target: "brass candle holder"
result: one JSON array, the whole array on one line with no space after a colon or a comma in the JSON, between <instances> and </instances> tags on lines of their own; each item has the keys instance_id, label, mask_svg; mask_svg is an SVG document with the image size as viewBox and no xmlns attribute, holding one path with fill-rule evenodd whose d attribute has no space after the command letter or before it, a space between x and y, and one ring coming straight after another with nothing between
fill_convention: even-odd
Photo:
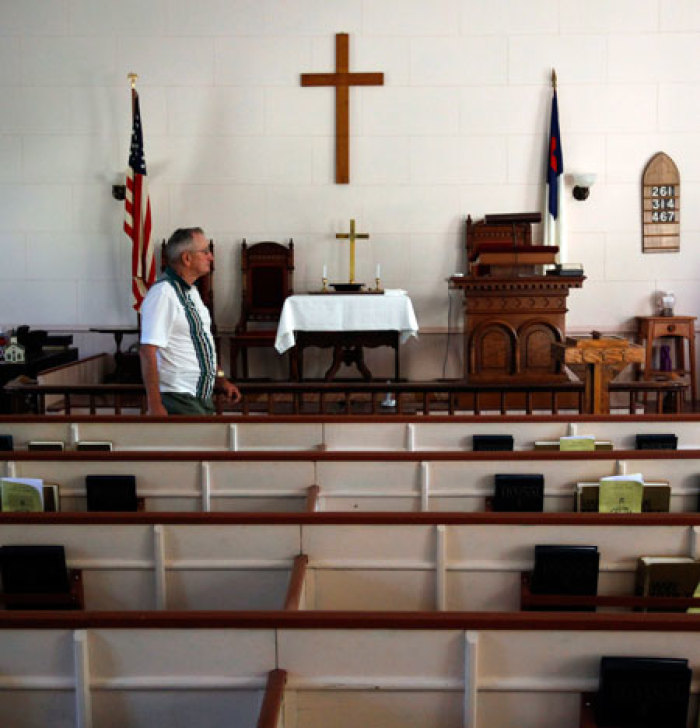
<instances>
[{"instance_id":1,"label":"brass candle holder","mask_svg":"<svg viewBox=\"0 0 700 728\"><path fill-rule=\"evenodd\" d=\"M328 278L326 277L322 277L322 292L327 293L328 291Z\"/></svg>"},{"instance_id":2,"label":"brass candle holder","mask_svg":"<svg viewBox=\"0 0 700 728\"><path fill-rule=\"evenodd\" d=\"M378 276L376 279L375 277L375 290L378 291L382 290L381 287L381 280Z\"/></svg>"}]
</instances>

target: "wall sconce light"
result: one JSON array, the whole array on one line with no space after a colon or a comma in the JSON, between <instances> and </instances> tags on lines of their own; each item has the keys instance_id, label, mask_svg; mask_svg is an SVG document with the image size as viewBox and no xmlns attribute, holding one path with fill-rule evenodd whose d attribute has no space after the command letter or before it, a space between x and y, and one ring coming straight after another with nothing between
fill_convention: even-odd
<instances>
[{"instance_id":1,"label":"wall sconce light","mask_svg":"<svg viewBox=\"0 0 700 728\"><path fill-rule=\"evenodd\" d=\"M587 199L589 195L590 187L595 183L597 176L595 173L579 173L572 175L573 184L574 184L572 192L573 196L576 200L582 201Z\"/></svg>"},{"instance_id":2,"label":"wall sconce light","mask_svg":"<svg viewBox=\"0 0 700 728\"><path fill-rule=\"evenodd\" d=\"M115 175L113 183L111 186L112 197L118 201L124 201L126 196L126 177L125 173Z\"/></svg>"}]
</instances>

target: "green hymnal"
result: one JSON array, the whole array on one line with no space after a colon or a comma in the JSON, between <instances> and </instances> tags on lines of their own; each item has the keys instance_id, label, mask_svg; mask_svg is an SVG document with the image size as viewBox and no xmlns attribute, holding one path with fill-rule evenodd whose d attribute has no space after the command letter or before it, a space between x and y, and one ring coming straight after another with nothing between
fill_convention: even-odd
<instances>
[{"instance_id":1,"label":"green hymnal","mask_svg":"<svg viewBox=\"0 0 700 728\"><path fill-rule=\"evenodd\" d=\"M626 475L608 476L600 479L599 502L599 513L642 513L644 482L641 473Z\"/></svg>"},{"instance_id":2,"label":"green hymnal","mask_svg":"<svg viewBox=\"0 0 700 728\"><path fill-rule=\"evenodd\" d=\"M539 440L534 442L534 450L557 451L584 451L591 448L578 447L578 449L575 444L562 446L563 437L558 440ZM593 450L613 450L613 442L609 440L594 440L594 445ZM574 436L573 440L579 439Z\"/></svg>"},{"instance_id":3,"label":"green hymnal","mask_svg":"<svg viewBox=\"0 0 700 728\"><path fill-rule=\"evenodd\" d=\"M642 506L642 512L649 513L670 512L671 486L666 482L644 482ZM582 482L576 484L576 492L575 511L580 512L599 512L599 493L600 487L599 483L589 482Z\"/></svg>"},{"instance_id":4,"label":"green hymnal","mask_svg":"<svg viewBox=\"0 0 700 728\"><path fill-rule=\"evenodd\" d=\"M2 512L36 512L43 511L43 480L34 478L0 478Z\"/></svg>"},{"instance_id":5,"label":"green hymnal","mask_svg":"<svg viewBox=\"0 0 700 728\"><path fill-rule=\"evenodd\" d=\"M591 435L579 435L575 436L562 436L559 440L559 449L562 451L594 451L596 448L596 443L595 436Z\"/></svg>"}]
</instances>

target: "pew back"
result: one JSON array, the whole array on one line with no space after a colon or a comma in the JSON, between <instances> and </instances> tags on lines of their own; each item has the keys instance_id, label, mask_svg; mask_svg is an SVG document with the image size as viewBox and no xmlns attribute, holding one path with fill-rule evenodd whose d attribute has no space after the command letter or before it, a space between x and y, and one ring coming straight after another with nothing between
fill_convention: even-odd
<instances>
[{"instance_id":1,"label":"pew back","mask_svg":"<svg viewBox=\"0 0 700 728\"><path fill-rule=\"evenodd\" d=\"M615 449L633 449L636 434L672 432L678 435L680 448L700 448L700 415L570 416L421 416L407 417L388 415L375 417L339 416L312 417L275 416L255 417L180 418L176 421L161 418L96 416L50 417L0 417L0 433L13 434L16 449L24 449L30 440L61 440L70 448L79 440L105 440L113 442L115 450L308 450L312 449L377 451L428 450L471 450L473 434L513 434L516 450L530 450L535 440L555 440L568 433L571 425L581 434L594 434L598 439L612 441Z\"/></svg>"},{"instance_id":2,"label":"pew back","mask_svg":"<svg viewBox=\"0 0 700 728\"><path fill-rule=\"evenodd\" d=\"M35 619L0 620L0 700L8 725L37 726L44 725L155 726L253 726L269 669L286 669L288 677L281 717L285 728L313 728L326 724L344 728L371 725L396 728L433 726L479 728L577 728L581 693L597 690L600 655L651 655L687 658L696 675L700 665L700 644L697 621L686 616L669 620L631 615L629 619L568 615L569 619L555 615L484 617L466 613L442 621L423 614L388 614L382 621L368 613L349 620L345 615L302 615L303 621L278 613L262 616L204 612L198 615L140 613L131 617L109 613L66 619L64 614L45 618L40 626ZM697 708L694 695L691 718Z\"/></svg>"}]
</instances>

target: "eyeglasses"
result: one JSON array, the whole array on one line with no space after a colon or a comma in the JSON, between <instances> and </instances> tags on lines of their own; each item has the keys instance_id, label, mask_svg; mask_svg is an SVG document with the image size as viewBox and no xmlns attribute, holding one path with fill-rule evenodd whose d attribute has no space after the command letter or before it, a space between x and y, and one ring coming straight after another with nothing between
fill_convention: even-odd
<instances>
[{"instance_id":1,"label":"eyeglasses","mask_svg":"<svg viewBox=\"0 0 700 728\"><path fill-rule=\"evenodd\" d=\"M193 254L198 253L208 254L211 253L209 247L207 247L203 249L197 249L189 251Z\"/></svg>"}]
</instances>

